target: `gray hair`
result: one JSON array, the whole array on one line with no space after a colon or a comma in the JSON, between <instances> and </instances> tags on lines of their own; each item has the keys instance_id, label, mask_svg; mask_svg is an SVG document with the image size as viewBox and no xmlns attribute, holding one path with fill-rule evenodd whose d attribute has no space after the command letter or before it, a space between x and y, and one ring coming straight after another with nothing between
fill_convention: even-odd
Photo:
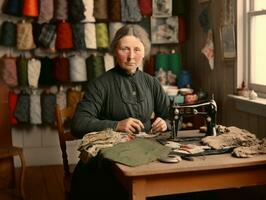
<instances>
[{"instance_id":1,"label":"gray hair","mask_svg":"<svg viewBox=\"0 0 266 200\"><path fill-rule=\"evenodd\" d=\"M113 55L120 39L125 36L130 36L128 35L134 36L140 40L144 46L145 59L146 58L150 55L150 51L151 47L149 36L147 32L139 25L135 24L127 24L119 29L116 33L110 45L110 53Z\"/></svg>"}]
</instances>

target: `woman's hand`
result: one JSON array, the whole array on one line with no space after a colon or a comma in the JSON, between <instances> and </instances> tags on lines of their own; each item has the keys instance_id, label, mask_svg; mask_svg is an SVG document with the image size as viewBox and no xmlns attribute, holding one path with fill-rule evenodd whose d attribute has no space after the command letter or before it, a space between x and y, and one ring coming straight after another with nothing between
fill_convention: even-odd
<instances>
[{"instance_id":1,"label":"woman's hand","mask_svg":"<svg viewBox=\"0 0 266 200\"><path fill-rule=\"evenodd\" d=\"M141 132L144 128L144 127L143 123L139 120L135 118L128 118L124 120L118 122L116 129L116 131L132 133L136 133Z\"/></svg>"},{"instance_id":2,"label":"woman's hand","mask_svg":"<svg viewBox=\"0 0 266 200\"><path fill-rule=\"evenodd\" d=\"M167 130L167 125L166 121L159 117L152 123L151 133L163 132Z\"/></svg>"}]
</instances>

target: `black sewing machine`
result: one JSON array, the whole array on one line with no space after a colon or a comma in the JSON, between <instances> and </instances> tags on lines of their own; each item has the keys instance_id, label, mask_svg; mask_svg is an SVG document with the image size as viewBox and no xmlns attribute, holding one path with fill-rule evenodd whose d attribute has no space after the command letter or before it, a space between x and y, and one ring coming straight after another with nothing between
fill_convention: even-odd
<instances>
[{"instance_id":1,"label":"black sewing machine","mask_svg":"<svg viewBox=\"0 0 266 200\"><path fill-rule=\"evenodd\" d=\"M171 116L171 124L172 128L171 139L176 140L177 140L177 135L180 128L180 121L182 117L194 115L199 115L203 116L206 120L207 125L207 129L206 136L216 136L216 119L217 107L216 103L212 98L211 100L197 103L195 104L183 104L181 105L177 104L173 101L171 101L171 106L170 110Z\"/></svg>"}]
</instances>

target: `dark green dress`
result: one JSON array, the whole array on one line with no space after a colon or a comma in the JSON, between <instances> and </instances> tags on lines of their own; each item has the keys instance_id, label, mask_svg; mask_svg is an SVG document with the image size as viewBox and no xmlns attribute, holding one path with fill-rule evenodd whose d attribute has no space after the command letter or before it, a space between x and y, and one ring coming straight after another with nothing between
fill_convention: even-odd
<instances>
[{"instance_id":1,"label":"dark green dress","mask_svg":"<svg viewBox=\"0 0 266 200\"><path fill-rule=\"evenodd\" d=\"M154 111L156 116L167 120L169 113L169 99L157 79L143 72L138 70L135 74L130 76L118 67L115 67L93 81L89 83L83 100L79 103L73 119L71 128L74 135L80 138L88 132L99 131L109 128L115 129L118 121L131 117L141 120L145 127L145 132L151 129L151 116ZM72 178L71 191L71 199L93 199L97 200L116 199L126 200L128 196L126 192L110 171L110 161L101 161L101 165L96 158L86 164L79 162L76 167Z\"/></svg>"}]
</instances>

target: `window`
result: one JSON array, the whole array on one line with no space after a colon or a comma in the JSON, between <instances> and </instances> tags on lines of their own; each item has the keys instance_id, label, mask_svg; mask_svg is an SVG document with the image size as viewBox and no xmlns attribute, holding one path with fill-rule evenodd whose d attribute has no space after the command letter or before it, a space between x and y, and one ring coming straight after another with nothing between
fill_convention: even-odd
<instances>
[{"instance_id":1,"label":"window","mask_svg":"<svg viewBox=\"0 0 266 200\"><path fill-rule=\"evenodd\" d=\"M266 1L258 0L238 0L237 3L237 31L238 29L237 38L238 60L238 88L244 79L248 85L249 89L253 89L260 94L266 94Z\"/></svg>"}]
</instances>

